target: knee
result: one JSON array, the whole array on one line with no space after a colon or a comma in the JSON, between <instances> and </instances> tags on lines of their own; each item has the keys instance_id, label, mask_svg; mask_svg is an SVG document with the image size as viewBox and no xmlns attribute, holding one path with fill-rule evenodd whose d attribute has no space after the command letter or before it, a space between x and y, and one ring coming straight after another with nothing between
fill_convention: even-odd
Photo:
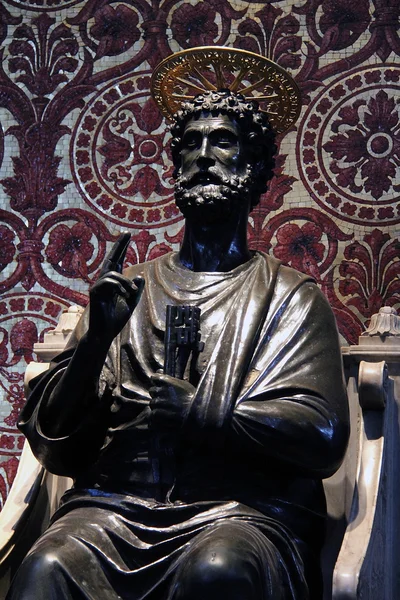
<instances>
[{"instance_id":1,"label":"knee","mask_svg":"<svg viewBox=\"0 0 400 600\"><path fill-rule=\"evenodd\" d=\"M49 591L55 584L63 590L65 586L66 572L74 573L82 571L82 567L87 561L82 545L77 543L71 538L67 542L64 536L58 535L48 530L34 545L17 570L11 589L14 595L10 595L10 598L21 598L28 599L33 598L37 600L52 597ZM70 597L61 593L60 597Z\"/></svg>"},{"instance_id":2,"label":"knee","mask_svg":"<svg viewBox=\"0 0 400 600\"><path fill-rule=\"evenodd\" d=\"M62 561L62 557L60 555L60 549L48 547L50 548L39 548L31 550L21 564L20 569L18 570L28 573L37 574L39 578L55 571Z\"/></svg>"},{"instance_id":3,"label":"knee","mask_svg":"<svg viewBox=\"0 0 400 600\"><path fill-rule=\"evenodd\" d=\"M257 586L257 574L249 567L249 563L245 556L227 543L214 545L207 545L194 552L190 553L181 570L178 578L176 588L179 592L173 597L177 600L194 600L207 598L209 600L224 598L235 600L251 599L260 597L259 593L254 591Z\"/></svg>"},{"instance_id":4,"label":"knee","mask_svg":"<svg viewBox=\"0 0 400 600\"><path fill-rule=\"evenodd\" d=\"M18 599L22 598L25 600L41 600L46 598L46 590L48 590L49 581L58 579L60 568L60 561L55 552L46 550L47 551L31 551L22 562L13 580L12 585L7 596L8 600Z\"/></svg>"},{"instance_id":5,"label":"knee","mask_svg":"<svg viewBox=\"0 0 400 600\"><path fill-rule=\"evenodd\" d=\"M194 580L197 583L206 584L221 581L227 582L228 581L237 582L246 577L246 569L243 562L236 552L228 547L220 547L216 548L203 549L194 557L188 561L187 570L187 577Z\"/></svg>"}]
</instances>

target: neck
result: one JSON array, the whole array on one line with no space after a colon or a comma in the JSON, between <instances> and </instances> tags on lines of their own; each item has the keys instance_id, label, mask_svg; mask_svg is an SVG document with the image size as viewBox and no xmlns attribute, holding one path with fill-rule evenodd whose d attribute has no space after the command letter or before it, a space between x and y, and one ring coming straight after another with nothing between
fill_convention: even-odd
<instances>
[{"instance_id":1,"label":"neck","mask_svg":"<svg viewBox=\"0 0 400 600\"><path fill-rule=\"evenodd\" d=\"M243 210L240 216L236 214L230 219L210 224L205 224L193 219L186 218L184 239L179 254L180 262L192 271L223 272L227 272L248 261L251 257L247 240L247 228L248 212Z\"/></svg>"}]
</instances>

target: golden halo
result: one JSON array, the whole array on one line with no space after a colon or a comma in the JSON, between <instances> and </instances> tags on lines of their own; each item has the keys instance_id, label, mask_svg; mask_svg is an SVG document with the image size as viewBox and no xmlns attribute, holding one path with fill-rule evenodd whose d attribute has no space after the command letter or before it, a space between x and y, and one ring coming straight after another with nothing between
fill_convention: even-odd
<instances>
[{"instance_id":1,"label":"golden halo","mask_svg":"<svg viewBox=\"0 0 400 600\"><path fill-rule=\"evenodd\" d=\"M193 48L175 53L166 58L156 67L151 80L151 92L161 112L166 118L171 119L185 101L190 101L197 95L209 90L229 89L233 92L242 94L247 100L257 100L261 110L267 113L272 126L276 133L281 133L287 130L296 122L301 110L301 96L299 88L292 77L281 67L265 57L248 51L224 47L208 46Z\"/></svg>"}]
</instances>

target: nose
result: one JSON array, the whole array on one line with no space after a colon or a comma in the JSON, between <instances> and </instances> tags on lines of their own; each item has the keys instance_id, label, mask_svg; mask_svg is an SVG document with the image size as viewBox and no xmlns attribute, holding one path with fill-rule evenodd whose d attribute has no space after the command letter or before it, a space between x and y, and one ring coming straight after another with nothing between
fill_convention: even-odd
<instances>
[{"instance_id":1,"label":"nose","mask_svg":"<svg viewBox=\"0 0 400 600\"><path fill-rule=\"evenodd\" d=\"M208 168L215 165L215 160L212 154L212 148L207 137L205 136L202 141L196 160L197 165L201 168Z\"/></svg>"}]
</instances>

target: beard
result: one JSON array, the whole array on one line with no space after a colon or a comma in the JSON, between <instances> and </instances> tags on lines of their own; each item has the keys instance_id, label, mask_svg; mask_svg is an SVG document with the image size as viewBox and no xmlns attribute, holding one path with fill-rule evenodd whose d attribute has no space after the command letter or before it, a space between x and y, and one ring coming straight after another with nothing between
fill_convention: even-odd
<instances>
[{"instance_id":1,"label":"beard","mask_svg":"<svg viewBox=\"0 0 400 600\"><path fill-rule=\"evenodd\" d=\"M175 183L175 196L176 204L185 218L194 219L206 224L210 224L230 218L233 213L237 213L242 210L244 205L247 207L251 205L253 182L252 168L248 164L244 176L232 175L228 177L215 167L208 168L207 173L210 177L210 182L204 183L196 183L197 174L191 178L182 175L180 169Z\"/></svg>"}]
</instances>

